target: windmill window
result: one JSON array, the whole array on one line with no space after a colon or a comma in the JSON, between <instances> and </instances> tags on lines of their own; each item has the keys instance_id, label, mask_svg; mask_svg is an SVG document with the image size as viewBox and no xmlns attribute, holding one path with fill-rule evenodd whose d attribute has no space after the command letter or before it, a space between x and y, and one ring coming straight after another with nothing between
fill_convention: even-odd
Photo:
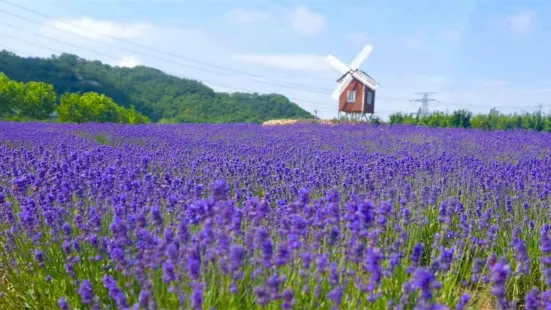
<instances>
[{"instance_id":1,"label":"windmill window","mask_svg":"<svg viewBox=\"0 0 551 310\"><path fill-rule=\"evenodd\" d=\"M368 91L367 94L367 104L370 105L373 103L373 95L372 93Z\"/></svg>"},{"instance_id":2,"label":"windmill window","mask_svg":"<svg viewBox=\"0 0 551 310\"><path fill-rule=\"evenodd\" d=\"M348 103L352 103L356 101L356 91L348 91L347 96L347 101Z\"/></svg>"}]
</instances>

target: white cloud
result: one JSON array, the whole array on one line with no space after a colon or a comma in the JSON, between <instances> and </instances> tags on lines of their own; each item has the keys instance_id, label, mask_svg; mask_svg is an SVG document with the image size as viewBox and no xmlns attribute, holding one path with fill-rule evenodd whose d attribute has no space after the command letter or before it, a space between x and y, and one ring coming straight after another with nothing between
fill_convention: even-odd
<instances>
[{"instance_id":1,"label":"white cloud","mask_svg":"<svg viewBox=\"0 0 551 310\"><path fill-rule=\"evenodd\" d=\"M125 56L119 61L118 66L132 68L141 64L141 61L135 57L133 56Z\"/></svg>"},{"instance_id":2,"label":"white cloud","mask_svg":"<svg viewBox=\"0 0 551 310\"><path fill-rule=\"evenodd\" d=\"M213 73L217 69L201 70L204 66L142 49L148 55L158 54L157 58L114 48L93 34L85 33L87 40L64 32L52 31L50 36L62 41L74 43L85 47L84 50L60 43L53 42L42 38L0 27L0 32L10 33L32 44L25 44L16 40L2 39L1 46L20 54L47 57L52 54L52 50L43 49L44 45L60 51L76 54L90 60L98 60L112 65L131 66L142 64L157 68L170 74L193 78L222 91L243 91L263 93L281 93L310 111L317 109L321 118L331 118L337 115L337 105L330 96L336 84L335 80L339 75L324 60L325 54L258 54L257 45L235 42L235 38L207 32L203 30L165 27L159 25L135 26L148 24L140 23L129 24L103 20L100 24L111 26L100 28L99 32L130 39L139 44L200 61L265 77L256 79L238 77L233 72L226 75ZM462 85L454 90L451 86L454 82L441 75L411 76L404 70L400 70L398 64L402 61L397 57L397 69L381 71L373 76L382 84L377 91L376 111L380 116L385 117L391 112L400 111L413 112L418 108L408 100L417 98L416 91L438 91L434 98L445 102L438 106L431 105L431 109L446 109L467 108L479 112L487 112L492 105L497 105L503 112L513 112L512 106L519 110L524 106L530 106L547 101L551 87L551 80L544 85L538 85L538 92L533 89L513 89L509 87L501 87L505 81L476 81L475 85ZM314 92L306 91L304 86L297 89L275 85L274 81L308 85ZM364 39L360 33L350 33L347 39ZM98 51L115 57L111 59L92 51ZM24 28L26 23L18 24L14 19L13 24ZM169 63L158 58L169 59ZM112 44L123 47L124 44ZM519 84L512 81L513 86Z\"/></svg>"},{"instance_id":3,"label":"white cloud","mask_svg":"<svg viewBox=\"0 0 551 310\"><path fill-rule=\"evenodd\" d=\"M146 23L141 23L125 24L108 21L97 20L89 17L84 17L79 19L71 19L49 22L47 25L65 32L68 32L91 39L103 41L110 39L105 36L120 39L133 39L144 35L153 29L153 25ZM43 27L43 31L49 32L50 30Z\"/></svg>"},{"instance_id":4,"label":"white cloud","mask_svg":"<svg viewBox=\"0 0 551 310\"><path fill-rule=\"evenodd\" d=\"M237 24L248 24L260 22L269 19L269 15L265 13L261 12L250 11L241 9L233 9L226 14L226 17L229 22Z\"/></svg>"},{"instance_id":5,"label":"white cloud","mask_svg":"<svg viewBox=\"0 0 551 310\"><path fill-rule=\"evenodd\" d=\"M241 62L266 66L275 67L281 69L297 71L320 72L330 69L323 56L308 54L278 54L269 55L248 54L238 55L233 58Z\"/></svg>"},{"instance_id":6,"label":"white cloud","mask_svg":"<svg viewBox=\"0 0 551 310\"><path fill-rule=\"evenodd\" d=\"M132 66L139 63L176 76L198 80L218 91L236 92L280 93L309 111L318 110L321 117L330 118L336 116L336 104L330 96L336 84L337 73L324 62L325 55L298 54L282 55L255 55L257 45L251 43L249 47L238 41L232 36L225 36L199 29L168 27L155 24L141 35L130 40L135 43L169 53L230 69L245 72L263 77L259 78L244 77L234 73L221 71L175 57L153 52L146 49L129 47L136 52L125 49L127 45L103 40L83 34L84 38L67 31L59 31L46 27L47 23L28 29L32 31L49 29L48 37L57 38L57 42L23 32L15 32L11 29L0 25L0 33L12 33L16 39L1 39L0 48L5 48L23 56L49 57L60 52L70 53L89 60L97 60L113 66ZM29 27L26 23L13 19L5 22L22 28ZM130 24L104 20L106 23L128 29ZM304 91L302 86L288 87L292 83L311 86L316 92ZM244 61L233 55L253 56ZM84 47L82 49L60 42L67 42ZM268 63L260 66L261 62ZM21 39L28 43L16 40Z\"/></svg>"},{"instance_id":7,"label":"white cloud","mask_svg":"<svg viewBox=\"0 0 551 310\"><path fill-rule=\"evenodd\" d=\"M535 20L536 20L536 16L535 12L526 9L522 9L513 15L507 18L507 22L510 28L516 32L520 34L527 34L531 32L533 28Z\"/></svg>"},{"instance_id":8,"label":"white cloud","mask_svg":"<svg viewBox=\"0 0 551 310\"><path fill-rule=\"evenodd\" d=\"M295 8L291 14L292 25L294 29L298 34L305 35L312 35L319 32L323 31L325 27L326 22L324 16L311 10L306 5L300 5Z\"/></svg>"}]
</instances>

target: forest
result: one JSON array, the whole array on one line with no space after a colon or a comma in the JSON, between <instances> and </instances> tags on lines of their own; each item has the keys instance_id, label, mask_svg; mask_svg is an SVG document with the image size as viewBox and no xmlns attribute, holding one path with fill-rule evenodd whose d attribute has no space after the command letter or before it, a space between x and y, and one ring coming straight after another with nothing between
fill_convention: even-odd
<instances>
[{"instance_id":1,"label":"forest","mask_svg":"<svg viewBox=\"0 0 551 310\"><path fill-rule=\"evenodd\" d=\"M537 131L551 132L551 113L544 113L541 109L534 112L527 112L507 114L501 112L494 108L490 110L488 114L474 114L467 110L458 110L451 113L439 112L439 111L424 115L420 112L414 113L396 113L389 116L389 124L402 124L421 125L431 127L440 127L471 128L489 130L500 130L523 129Z\"/></svg>"},{"instance_id":2,"label":"forest","mask_svg":"<svg viewBox=\"0 0 551 310\"><path fill-rule=\"evenodd\" d=\"M219 93L198 81L176 77L150 67L138 66L133 68L115 67L96 61L89 61L70 54L53 55L49 58L22 57L5 50L0 52L0 70L11 79L25 83L37 81L52 85L55 93L59 97L66 93L81 93L94 92L112 98L118 105L130 109L133 105L136 111L143 114L153 122L168 123L198 123L202 122L223 123L246 122L259 123L270 119L293 118L298 119L313 118L312 114L306 111L285 97L277 94Z\"/></svg>"}]
</instances>

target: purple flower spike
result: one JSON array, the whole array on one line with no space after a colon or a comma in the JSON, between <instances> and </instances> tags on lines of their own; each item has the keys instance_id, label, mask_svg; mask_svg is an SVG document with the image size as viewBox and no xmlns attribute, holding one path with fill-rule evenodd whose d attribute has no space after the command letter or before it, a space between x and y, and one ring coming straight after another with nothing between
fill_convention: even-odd
<instances>
[{"instance_id":1,"label":"purple flower spike","mask_svg":"<svg viewBox=\"0 0 551 310\"><path fill-rule=\"evenodd\" d=\"M510 274L510 267L505 260L500 260L494 264L491 268L491 274L490 281L492 282L492 286L490 291L492 295L496 298L496 307L506 309L507 305L505 286Z\"/></svg>"},{"instance_id":2,"label":"purple flower spike","mask_svg":"<svg viewBox=\"0 0 551 310\"><path fill-rule=\"evenodd\" d=\"M93 303L94 295L92 286L88 279L84 279L86 280L83 280L79 288L79 293L82 299L82 303L87 304L91 304Z\"/></svg>"},{"instance_id":3,"label":"purple flower spike","mask_svg":"<svg viewBox=\"0 0 551 310\"><path fill-rule=\"evenodd\" d=\"M38 263L41 267L44 267L44 255L42 251L40 250L36 250L35 253L35 258Z\"/></svg>"},{"instance_id":4,"label":"purple flower spike","mask_svg":"<svg viewBox=\"0 0 551 310\"><path fill-rule=\"evenodd\" d=\"M465 293L460 297L459 301L456 306L456 310L463 310L466 306L470 300L471 298L471 296L469 294Z\"/></svg>"},{"instance_id":5,"label":"purple flower spike","mask_svg":"<svg viewBox=\"0 0 551 310\"><path fill-rule=\"evenodd\" d=\"M65 298L66 297L60 297L58 301L58 305L61 310L68 310L70 309L69 304Z\"/></svg>"}]
</instances>

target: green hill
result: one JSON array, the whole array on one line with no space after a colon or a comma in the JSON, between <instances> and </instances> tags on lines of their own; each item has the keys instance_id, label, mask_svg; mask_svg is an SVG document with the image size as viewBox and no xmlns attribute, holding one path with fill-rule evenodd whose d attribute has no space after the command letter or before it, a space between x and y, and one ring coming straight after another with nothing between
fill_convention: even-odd
<instances>
[{"instance_id":1,"label":"green hill","mask_svg":"<svg viewBox=\"0 0 551 310\"><path fill-rule=\"evenodd\" d=\"M24 82L39 81L53 85L57 94L61 95L66 92L97 92L113 98L117 104L127 108L134 104L137 111L142 113L155 122L261 122L272 119L291 118L313 118L311 114L281 95L275 94L266 95L242 93L219 93L198 81L175 77L153 68L142 66L132 68L116 67L104 64L99 61L89 61L70 54L64 54L47 58L21 57L7 51L0 51L0 72L4 72L11 79Z\"/></svg>"}]
</instances>

